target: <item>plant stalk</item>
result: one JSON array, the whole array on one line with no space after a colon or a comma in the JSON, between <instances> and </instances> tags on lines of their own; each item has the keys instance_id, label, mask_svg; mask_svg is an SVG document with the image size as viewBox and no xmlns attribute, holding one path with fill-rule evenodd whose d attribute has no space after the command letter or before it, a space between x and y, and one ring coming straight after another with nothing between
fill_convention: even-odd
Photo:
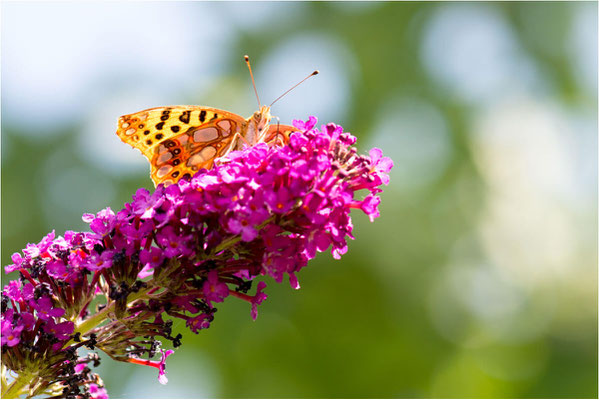
<instances>
[{"instance_id":1,"label":"plant stalk","mask_svg":"<svg viewBox=\"0 0 599 400\"><path fill-rule=\"evenodd\" d=\"M30 373L20 373L15 379L2 393L1 397L5 399L10 398L17 398L24 391L24 387L30 383L32 377Z\"/></svg>"}]
</instances>

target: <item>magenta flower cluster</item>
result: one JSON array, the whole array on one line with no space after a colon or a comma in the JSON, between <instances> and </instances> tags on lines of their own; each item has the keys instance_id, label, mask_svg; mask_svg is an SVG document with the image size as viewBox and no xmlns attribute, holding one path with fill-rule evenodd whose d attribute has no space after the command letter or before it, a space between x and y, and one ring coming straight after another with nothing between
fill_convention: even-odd
<instances>
[{"instance_id":1,"label":"magenta flower cluster","mask_svg":"<svg viewBox=\"0 0 599 400\"><path fill-rule=\"evenodd\" d=\"M181 342L181 334L173 336L171 318L180 318L193 333L209 327L214 318L216 304L231 295L251 304L251 317L256 320L258 306L266 299L265 282L259 282L253 295L248 294L255 277L266 274L279 283L287 275L293 288L300 288L295 274L320 252L330 249L334 258L338 258L347 251L347 238L353 238L350 209L360 209L372 219L378 216L380 186L389 182L388 173L393 163L378 149L371 150L369 156L358 155L353 145L357 139L333 123L315 129L316 119L311 117L307 122L293 121L298 131L291 135L288 144L282 147L260 144L232 153L217 162L211 171L202 170L191 178L166 187L161 185L152 193L140 188L127 205L116 214L108 208L94 215L85 213L83 219L90 224L91 233L67 232L57 239L53 232L36 245L28 245L21 255L16 252L6 272L19 271L20 279L5 286L2 297L2 359L9 369L21 371L33 360L52 359L51 368L40 376L39 393L56 383L61 383L66 394L74 397L104 395L102 387L74 369L77 362L76 349L82 346L99 347L113 359L157 367L161 383L166 383L165 360L172 352L161 349L160 337L170 340L176 348ZM93 299L105 298L93 314L88 308ZM150 361L160 353L161 361Z\"/></svg>"}]
</instances>

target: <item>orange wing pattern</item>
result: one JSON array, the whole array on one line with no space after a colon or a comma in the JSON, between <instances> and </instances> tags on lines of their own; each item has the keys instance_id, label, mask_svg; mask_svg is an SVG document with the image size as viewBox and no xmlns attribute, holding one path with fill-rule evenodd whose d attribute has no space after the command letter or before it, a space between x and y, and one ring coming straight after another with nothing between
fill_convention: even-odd
<instances>
[{"instance_id":1,"label":"orange wing pattern","mask_svg":"<svg viewBox=\"0 0 599 400\"><path fill-rule=\"evenodd\" d=\"M198 106L172 106L153 108L120 117L118 122L117 133L121 140L142 152L151 163L151 177L156 186L161 183L171 184L187 174L192 175L201 168L211 169L214 158L222 156L228 149L236 134L243 135L246 129L247 123L243 117L226 111L208 107Z\"/></svg>"},{"instance_id":2,"label":"orange wing pattern","mask_svg":"<svg viewBox=\"0 0 599 400\"><path fill-rule=\"evenodd\" d=\"M280 146L288 143L290 134L299 130L293 126L285 125L278 125L271 125L265 137L265 142L271 145L278 145Z\"/></svg>"}]
</instances>

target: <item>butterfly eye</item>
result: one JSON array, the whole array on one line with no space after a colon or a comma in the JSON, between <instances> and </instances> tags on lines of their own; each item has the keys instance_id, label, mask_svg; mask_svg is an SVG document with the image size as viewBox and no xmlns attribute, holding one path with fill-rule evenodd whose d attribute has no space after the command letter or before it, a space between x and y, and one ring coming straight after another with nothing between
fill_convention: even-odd
<instances>
[{"instance_id":1,"label":"butterfly eye","mask_svg":"<svg viewBox=\"0 0 599 400\"><path fill-rule=\"evenodd\" d=\"M255 118L253 119L259 120L261 117L261 113L258 111L256 111L253 116Z\"/></svg>"}]
</instances>

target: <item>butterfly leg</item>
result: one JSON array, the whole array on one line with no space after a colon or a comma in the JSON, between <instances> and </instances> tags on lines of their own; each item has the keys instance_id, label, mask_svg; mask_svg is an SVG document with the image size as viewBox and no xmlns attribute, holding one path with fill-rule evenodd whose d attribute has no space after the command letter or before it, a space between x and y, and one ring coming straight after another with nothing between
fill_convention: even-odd
<instances>
[{"instance_id":1,"label":"butterfly leg","mask_svg":"<svg viewBox=\"0 0 599 400\"><path fill-rule=\"evenodd\" d=\"M238 132L236 132L233 138L229 147L223 155L224 156L225 156L235 149L237 147L238 141L240 138L244 143L245 141L246 145L250 146L250 145L246 139Z\"/></svg>"},{"instance_id":2,"label":"butterfly leg","mask_svg":"<svg viewBox=\"0 0 599 400\"><path fill-rule=\"evenodd\" d=\"M270 146L274 145L283 146L285 145L285 142L284 137L283 137L279 134L277 134L274 138L267 142L268 145Z\"/></svg>"},{"instance_id":3,"label":"butterfly leg","mask_svg":"<svg viewBox=\"0 0 599 400\"><path fill-rule=\"evenodd\" d=\"M270 132L270 131L268 124L262 131L260 135L258 137L257 143L261 143L266 142ZM276 116L274 117L277 121L277 127L276 131L278 132L279 131L280 121L279 117ZM268 143L272 142L273 141L269 141Z\"/></svg>"},{"instance_id":4,"label":"butterfly leg","mask_svg":"<svg viewBox=\"0 0 599 400\"><path fill-rule=\"evenodd\" d=\"M285 144L285 142L283 138L279 135L276 135L278 136L276 137L275 142L280 142L278 143L280 146L284 146Z\"/></svg>"},{"instance_id":5,"label":"butterfly leg","mask_svg":"<svg viewBox=\"0 0 599 400\"><path fill-rule=\"evenodd\" d=\"M277 121L277 132L279 132L280 125L280 121L279 117L276 117ZM277 139L282 140L281 141L281 145L283 145L283 143L282 139L280 139L280 137L277 133L275 141L275 143Z\"/></svg>"}]
</instances>

